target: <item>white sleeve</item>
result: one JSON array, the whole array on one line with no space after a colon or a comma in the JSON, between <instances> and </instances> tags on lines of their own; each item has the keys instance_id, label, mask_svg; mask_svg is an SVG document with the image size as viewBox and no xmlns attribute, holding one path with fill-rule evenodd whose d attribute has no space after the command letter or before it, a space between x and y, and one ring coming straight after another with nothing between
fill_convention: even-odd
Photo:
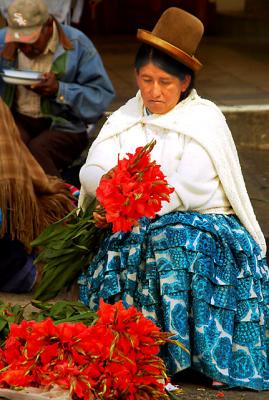
<instances>
[{"instance_id":1,"label":"white sleeve","mask_svg":"<svg viewBox=\"0 0 269 400\"><path fill-rule=\"evenodd\" d=\"M118 141L116 137L112 137L99 143L93 143L89 151L88 156L85 163L81 168L79 176L81 184L85 192L91 197L95 197L96 190L102 176L117 164L118 159L118 155L120 151Z\"/></svg>"},{"instance_id":2,"label":"white sleeve","mask_svg":"<svg viewBox=\"0 0 269 400\"><path fill-rule=\"evenodd\" d=\"M92 165L88 165L84 164L81 169L79 175L80 180L81 184L84 189L85 192L91 197L95 197L96 188L97 188L101 178L105 173L107 171L104 171L101 167Z\"/></svg>"},{"instance_id":3,"label":"white sleeve","mask_svg":"<svg viewBox=\"0 0 269 400\"><path fill-rule=\"evenodd\" d=\"M163 206L158 214L163 215L177 209L188 210L199 209L209 201L216 191L219 185L219 179L212 161L208 153L199 143L194 140L191 140L185 145L182 157L175 172L169 176L167 176L167 181L175 190L170 197L170 202L163 202Z\"/></svg>"}]
</instances>

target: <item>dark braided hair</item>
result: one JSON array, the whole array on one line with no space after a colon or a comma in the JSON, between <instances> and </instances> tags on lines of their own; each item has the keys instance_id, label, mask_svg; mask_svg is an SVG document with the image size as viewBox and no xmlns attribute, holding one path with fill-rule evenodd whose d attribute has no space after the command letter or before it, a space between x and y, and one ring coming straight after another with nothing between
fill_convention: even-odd
<instances>
[{"instance_id":1,"label":"dark braided hair","mask_svg":"<svg viewBox=\"0 0 269 400\"><path fill-rule=\"evenodd\" d=\"M187 74L192 78L186 91L181 94L180 101L186 98L194 87L195 75L193 70L166 54L151 46L146 44L142 44L138 50L136 55L135 62L135 69L138 74L140 68L150 63L151 63L169 74L177 77L183 82Z\"/></svg>"}]
</instances>

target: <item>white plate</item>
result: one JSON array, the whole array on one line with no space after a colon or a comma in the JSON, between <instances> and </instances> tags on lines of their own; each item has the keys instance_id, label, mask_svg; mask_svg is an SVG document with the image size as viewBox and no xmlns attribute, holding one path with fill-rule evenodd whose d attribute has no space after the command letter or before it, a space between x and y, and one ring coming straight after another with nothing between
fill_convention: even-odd
<instances>
[{"instance_id":1,"label":"white plate","mask_svg":"<svg viewBox=\"0 0 269 400\"><path fill-rule=\"evenodd\" d=\"M37 83L40 82L40 79L33 79L19 78L7 76L3 74L2 75L2 79L7 83L17 85L32 85Z\"/></svg>"},{"instance_id":2,"label":"white plate","mask_svg":"<svg viewBox=\"0 0 269 400\"><path fill-rule=\"evenodd\" d=\"M22 79L31 79L40 80L42 77L42 73L37 71L27 70L6 69L5 69L3 69L3 72L4 76L9 77L17 78Z\"/></svg>"},{"instance_id":3,"label":"white plate","mask_svg":"<svg viewBox=\"0 0 269 400\"><path fill-rule=\"evenodd\" d=\"M17 85L32 85L38 83L42 78L42 73L36 71L26 70L7 69L3 69L3 71L1 74L3 80L7 83Z\"/></svg>"}]
</instances>

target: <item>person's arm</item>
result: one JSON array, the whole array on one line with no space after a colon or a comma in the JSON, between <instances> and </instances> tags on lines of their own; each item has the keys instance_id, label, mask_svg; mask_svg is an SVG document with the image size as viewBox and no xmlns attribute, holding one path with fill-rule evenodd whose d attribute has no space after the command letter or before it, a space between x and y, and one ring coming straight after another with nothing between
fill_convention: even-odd
<instances>
[{"instance_id":1,"label":"person's arm","mask_svg":"<svg viewBox=\"0 0 269 400\"><path fill-rule=\"evenodd\" d=\"M96 190L103 175L105 174L117 165L118 157L119 151L120 153L119 143L116 136L105 140L97 144L95 142L91 147L87 159L85 163L82 167L79 175L81 184L85 193L91 198L95 197Z\"/></svg>"},{"instance_id":2,"label":"person's arm","mask_svg":"<svg viewBox=\"0 0 269 400\"><path fill-rule=\"evenodd\" d=\"M183 154L176 171L171 175L167 177L168 183L176 189L170 196L170 203L164 202L161 211L157 214L163 215L179 208L186 210L192 210L202 208L209 201L216 191L219 185L219 180L213 163L207 151L199 144L194 140L190 140L185 146Z\"/></svg>"},{"instance_id":3,"label":"person's arm","mask_svg":"<svg viewBox=\"0 0 269 400\"><path fill-rule=\"evenodd\" d=\"M78 62L77 74L74 82L67 82L59 80L59 85L56 102L69 106L75 113L80 118L89 122L94 121L105 111L113 99L115 94L114 89L103 65L100 55L97 52L91 56L87 53L82 55L82 57Z\"/></svg>"},{"instance_id":4,"label":"person's arm","mask_svg":"<svg viewBox=\"0 0 269 400\"><path fill-rule=\"evenodd\" d=\"M51 72L44 74L44 79L39 83L31 87L32 90L58 104L59 110L63 107L66 110L70 109L70 112L87 123L95 122L109 106L115 94L113 86L104 67L101 57L92 43L83 33L76 33L72 42L74 48L66 51L66 59L63 67L57 58L54 62ZM64 67L64 71L60 70Z\"/></svg>"}]
</instances>

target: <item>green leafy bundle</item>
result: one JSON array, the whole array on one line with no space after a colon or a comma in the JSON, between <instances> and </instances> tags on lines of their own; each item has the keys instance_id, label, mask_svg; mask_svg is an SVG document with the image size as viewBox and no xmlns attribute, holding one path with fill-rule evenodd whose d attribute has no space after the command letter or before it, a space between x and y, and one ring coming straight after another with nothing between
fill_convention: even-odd
<instances>
[{"instance_id":1,"label":"green leafy bundle","mask_svg":"<svg viewBox=\"0 0 269 400\"><path fill-rule=\"evenodd\" d=\"M13 323L20 323L23 319L23 315L24 309L23 307L19 305L15 305L5 304L4 302L0 301L0 346L3 344L10 330L10 325Z\"/></svg>"},{"instance_id":2,"label":"green leafy bundle","mask_svg":"<svg viewBox=\"0 0 269 400\"><path fill-rule=\"evenodd\" d=\"M95 322L97 318L96 313L92 311L86 306L81 303L75 301L61 300L52 303L46 302L41 302L37 300L33 300L29 303L23 306L21 305L13 305L5 303L0 300L0 347L4 345L6 339L10 331L11 323L19 324L24 320L34 320L39 322L47 318L52 319L56 325L60 323L67 322L74 323L81 322L88 326ZM29 312L28 308L31 304L35 309Z\"/></svg>"},{"instance_id":3,"label":"green leafy bundle","mask_svg":"<svg viewBox=\"0 0 269 400\"><path fill-rule=\"evenodd\" d=\"M41 302L37 300L32 300L31 302L34 307L38 309L38 311L32 311L28 317L28 320L32 319L39 322L47 318L51 318L56 325L60 323L67 322L74 323L81 322L88 326L92 324L96 319L96 313L92 311L86 306L81 303L74 301L70 301L60 300L54 303L45 302Z\"/></svg>"},{"instance_id":4,"label":"green leafy bundle","mask_svg":"<svg viewBox=\"0 0 269 400\"><path fill-rule=\"evenodd\" d=\"M87 207L86 211L75 209L64 218L45 229L32 243L33 248L37 247L41 250L35 261L36 266L40 264L43 271L40 282L37 287L33 295L33 299L44 301L54 298L63 288L70 288L78 276L88 265L98 250L99 244L107 232L96 227L92 218L92 214L96 207L96 202L95 200Z\"/></svg>"}]
</instances>

